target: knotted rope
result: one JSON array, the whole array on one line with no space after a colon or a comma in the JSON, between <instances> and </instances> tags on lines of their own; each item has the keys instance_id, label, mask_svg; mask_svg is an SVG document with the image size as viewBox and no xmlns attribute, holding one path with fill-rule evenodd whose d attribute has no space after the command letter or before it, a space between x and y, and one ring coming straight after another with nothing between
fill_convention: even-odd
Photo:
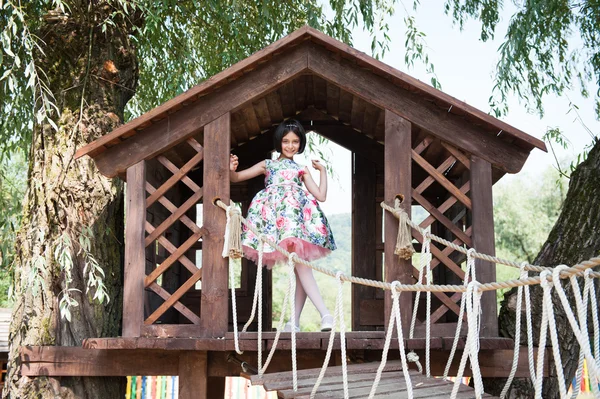
<instances>
[{"instance_id":1,"label":"knotted rope","mask_svg":"<svg viewBox=\"0 0 600 399\"><path fill-rule=\"evenodd\" d=\"M409 219L408 215L400 206L403 200L403 196L396 196L394 203L394 209L399 215L399 224L396 244L394 253L404 259L411 259L415 251L412 242L412 235L408 223Z\"/></svg>"},{"instance_id":2,"label":"knotted rope","mask_svg":"<svg viewBox=\"0 0 600 399\"><path fill-rule=\"evenodd\" d=\"M224 244L222 257L228 257L232 259L238 259L243 257L243 252L241 238L241 222L242 218L240 210L233 205L231 205L226 207L226 215L227 219L224 237Z\"/></svg>"}]
</instances>

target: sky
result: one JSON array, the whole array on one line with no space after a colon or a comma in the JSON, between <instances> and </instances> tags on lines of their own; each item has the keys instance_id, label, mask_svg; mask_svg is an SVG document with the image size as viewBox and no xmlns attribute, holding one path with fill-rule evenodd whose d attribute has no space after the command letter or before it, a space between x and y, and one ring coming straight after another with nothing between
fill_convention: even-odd
<instances>
[{"instance_id":1,"label":"sky","mask_svg":"<svg viewBox=\"0 0 600 399\"><path fill-rule=\"evenodd\" d=\"M501 17L496 39L485 43L479 40L480 27L475 21L469 21L461 32L443 12L442 2L423 2L415 15L418 29L426 34L427 52L442 86L442 91L485 112L489 112L488 99L492 92L493 82L492 78L498 58L497 51L514 10L512 2L505 2L508 8ZM568 113L570 101L579 107L578 113L585 124L595 135L600 135L600 123L596 121L593 100L584 98L575 90L560 98L549 96L544 100L545 114L541 120L538 114L527 113L525 105L519 103L516 97L509 98L509 114L501 120L541 140L548 128L559 127L572 143L572 148L567 151L555 147L559 159L570 161L583 151L585 145L591 142L590 134L572 112ZM332 154L330 161L335 174L333 179L330 175L328 198L321 206L326 214L351 212L350 173L350 153L331 142ZM407 14L405 10L398 6L395 16L387 20L391 29L389 33L391 40L390 48L381 61L426 83L431 81L423 65L415 65L410 71L404 64L404 19ZM534 178L556 162L551 152L546 153L536 149L531 154L522 170L517 176L530 176ZM368 34L360 29L353 29L353 47L370 55L370 39ZM307 159L299 157L298 162L309 164ZM501 180L512 179L509 174ZM317 173L313 172L313 177L317 178Z\"/></svg>"}]
</instances>

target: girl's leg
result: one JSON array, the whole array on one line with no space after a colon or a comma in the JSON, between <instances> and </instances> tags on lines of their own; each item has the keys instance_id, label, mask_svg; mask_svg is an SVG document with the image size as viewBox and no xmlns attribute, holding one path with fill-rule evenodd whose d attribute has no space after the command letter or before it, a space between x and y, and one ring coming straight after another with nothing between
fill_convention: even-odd
<instances>
[{"instance_id":1,"label":"girl's leg","mask_svg":"<svg viewBox=\"0 0 600 399\"><path fill-rule=\"evenodd\" d=\"M321 317L330 314L322 298L311 268L301 264L296 264L297 283L299 279L301 284L296 284L302 286L303 290L320 313ZM296 318L299 319L298 305L296 303ZM298 293L298 287L296 291Z\"/></svg>"},{"instance_id":2,"label":"girl's leg","mask_svg":"<svg viewBox=\"0 0 600 399\"><path fill-rule=\"evenodd\" d=\"M301 313L303 309L304 305L306 301L307 295L298 277L297 271L295 271L296 275L296 279L295 302L295 325L297 326L301 325L299 323ZM298 267L298 265L295 266Z\"/></svg>"}]
</instances>

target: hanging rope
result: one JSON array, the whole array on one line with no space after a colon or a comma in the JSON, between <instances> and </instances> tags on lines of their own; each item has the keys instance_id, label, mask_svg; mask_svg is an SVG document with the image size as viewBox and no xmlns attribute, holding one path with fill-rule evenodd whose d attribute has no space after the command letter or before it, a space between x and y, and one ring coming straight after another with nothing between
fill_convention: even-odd
<instances>
[{"instance_id":1,"label":"hanging rope","mask_svg":"<svg viewBox=\"0 0 600 399\"><path fill-rule=\"evenodd\" d=\"M553 269L552 277L555 283L556 291L560 299L574 334L586 359L590 377L597 379L600 377L600 369L598 366L597 360L592 356L586 330L586 336L584 336L582 331L576 320L572 311L565 293L560 283L560 272L563 270L568 269L568 266L560 265ZM599 389L597 384L593 384L592 389L597 398L600 394Z\"/></svg>"},{"instance_id":2,"label":"hanging rope","mask_svg":"<svg viewBox=\"0 0 600 399\"><path fill-rule=\"evenodd\" d=\"M338 321L340 324L340 342L342 366L342 372L344 395L344 399L349 398L348 385L347 366L345 337L345 327L343 311L343 281L341 280L342 272L338 271L336 278L338 289L335 308L333 325L330 333L328 345L325 358L315 385L314 385L310 395L310 399L314 399L320 385L324 376L329 363L335 338L335 331Z\"/></svg>"},{"instance_id":3,"label":"hanging rope","mask_svg":"<svg viewBox=\"0 0 600 399\"><path fill-rule=\"evenodd\" d=\"M403 201L404 197L400 195L395 197L394 208L398 215L399 222L396 245L394 253L400 257L407 260L412 258L412 256L415 252L412 242L412 236L410 228L408 224L409 218L408 214L401 208L401 204Z\"/></svg>"},{"instance_id":4,"label":"hanging rope","mask_svg":"<svg viewBox=\"0 0 600 399\"><path fill-rule=\"evenodd\" d=\"M403 372L406 384L408 399L413 399L412 383L408 369L407 358L405 352L404 341L401 320L401 314L399 302L399 296L400 294L396 288L401 284L397 280L391 283L393 288L391 293L392 297L392 307L382 354L382 359L377 371L376 377L373 383L368 399L372 399L375 394L384 368L387 360L387 356L395 323L397 331L400 354Z\"/></svg>"},{"instance_id":5,"label":"hanging rope","mask_svg":"<svg viewBox=\"0 0 600 399\"><path fill-rule=\"evenodd\" d=\"M228 257L232 259L238 259L243 256L243 252L241 238L241 222L242 218L240 210L234 205L226 206L226 216L227 218L224 236L224 245L222 255L223 258Z\"/></svg>"},{"instance_id":6,"label":"hanging rope","mask_svg":"<svg viewBox=\"0 0 600 399\"><path fill-rule=\"evenodd\" d=\"M504 399L508 392L513 380L517 370L519 357L520 347L521 323L522 295L523 297L523 287L517 287L517 297L515 329L514 345L512 366L508 377L505 385L500 395L500 399ZM522 266L520 277L522 279L527 278L528 272ZM526 309L526 312L530 312L530 309Z\"/></svg>"},{"instance_id":7,"label":"hanging rope","mask_svg":"<svg viewBox=\"0 0 600 399\"><path fill-rule=\"evenodd\" d=\"M421 250L419 275L418 280L418 284L422 284L424 276L425 274L427 281L427 285L431 285L430 272L431 257L430 248L431 240L429 232L425 232L423 236L423 242ZM431 293L427 291L426 314L426 373L429 378L430 376L430 319L431 297ZM420 299L420 291L417 291L415 295L415 299L409 334L410 339L414 338L414 332Z\"/></svg>"},{"instance_id":8,"label":"hanging rope","mask_svg":"<svg viewBox=\"0 0 600 399\"><path fill-rule=\"evenodd\" d=\"M465 307L466 305L466 292L462 292L461 301L458 318L457 327L455 331L455 336L453 341L453 345L449 356L444 373L444 378L448 378L449 371L452 363L454 359L455 352L456 352L462 328ZM475 250L468 250L467 253L465 276L462 284L466 287L468 286L469 280L476 281L474 262L475 261L472 255ZM470 278L471 273L474 277Z\"/></svg>"},{"instance_id":9,"label":"hanging rope","mask_svg":"<svg viewBox=\"0 0 600 399\"><path fill-rule=\"evenodd\" d=\"M529 286L524 286L525 301L526 311L526 323L527 339L528 359L528 363L532 384L536 384L536 378L534 357L533 340L533 332L531 312L531 302ZM528 278L527 266L528 264L527 262L523 262L520 267L522 272L525 271L526 273L525 275L521 274L521 279L523 280Z\"/></svg>"}]
</instances>

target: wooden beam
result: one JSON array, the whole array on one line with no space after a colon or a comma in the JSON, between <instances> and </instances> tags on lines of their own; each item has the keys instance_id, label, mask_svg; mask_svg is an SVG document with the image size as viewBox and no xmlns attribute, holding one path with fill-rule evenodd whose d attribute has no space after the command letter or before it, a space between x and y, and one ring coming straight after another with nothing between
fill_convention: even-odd
<instances>
[{"instance_id":1,"label":"wooden beam","mask_svg":"<svg viewBox=\"0 0 600 399\"><path fill-rule=\"evenodd\" d=\"M179 399L207 399L207 384L208 380L207 363L207 352L184 352L180 354L179 363Z\"/></svg>"},{"instance_id":2,"label":"wooden beam","mask_svg":"<svg viewBox=\"0 0 600 399\"><path fill-rule=\"evenodd\" d=\"M458 116L440 108L417 94L401 88L392 84L387 80L365 69L360 68L345 59L337 57L332 53L321 47L315 45L310 48L308 55L308 68L317 75L366 101L378 106L392 111L443 140L491 162L494 166L510 173L516 173L521 169L528 156L528 151L512 145L498 138L494 135L467 122Z\"/></svg>"},{"instance_id":3,"label":"wooden beam","mask_svg":"<svg viewBox=\"0 0 600 399\"><path fill-rule=\"evenodd\" d=\"M411 193L412 189L411 180L411 168L412 164L411 151L411 123L391 111L385 110L385 142L384 201L389 204L394 204L395 197L399 194L405 197L401 207L411 216ZM404 284L412 284L412 264L411 260L400 259L394 252L398 229L398 221L391 213L385 212L384 226L385 282L391 282L397 280ZM412 295L400 295L400 305L402 312L402 324L404 333L408 333L412 311ZM385 327L387 328L391 310L392 298L386 291L385 299Z\"/></svg>"},{"instance_id":4,"label":"wooden beam","mask_svg":"<svg viewBox=\"0 0 600 399\"><path fill-rule=\"evenodd\" d=\"M144 313L143 301L144 297L145 253L145 247L144 243L145 237L146 207L145 208L146 197L145 193L146 169L145 161L141 161L127 169L126 212L125 253L124 282L123 309L123 328L122 333L124 337L140 337L140 330L143 323Z\"/></svg>"},{"instance_id":5,"label":"wooden beam","mask_svg":"<svg viewBox=\"0 0 600 399\"><path fill-rule=\"evenodd\" d=\"M352 275L363 278L372 279L377 279L376 262L376 239L377 235L376 206L375 196L376 192L376 173L374 164L358 154L353 153L354 163L353 171L352 194ZM356 331L373 328L366 327L367 323L362 322L360 313L362 301L375 298L375 288L357 284L352 284L352 330ZM382 307L379 313L380 318L383 314ZM381 230L378 235L381 236Z\"/></svg>"},{"instance_id":6,"label":"wooden beam","mask_svg":"<svg viewBox=\"0 0 600 399\"><path fill-rule=\"evenodd\" d=\"M492 168L489 162L472 155L471 160L471 183L473 246L478 252L494 256L495 250L492 186ZM483 292L481 300L482 312L480 337L493 337L498 336L497 304L495 291ZM496 263L476 259L475 264L478 282L485 283L496 281Z\"/></svg>"},{"instance_id":7,"label":"wooden beam","mask_svg":"<svg viewBox=\"0 0 600 399\"><path fill-rule=\"evenodd\" d=\"M230 193L229 166L230 114L227 113L207 125L205 129L204 142L205 151L204 174L204 191L203 226L208 232L203 238L202 263L202 270L201 327L207 336L214 337L224 336L228 327L228 297L227 293L228 285L228 260L221 256L224 241L223 237L225 229L226 219L225 212L212 203L215 198L219 198L225 203L229 203Z\"/></svg>"},{"instance_id":8,"label":"wooden beam","mask_svg":"<svg viewBox=\"0 0 600 399\"><path fill-rule=\"evenodd\" d=\"M126 349L116 350L86 349L79 347L22 347L20 372L21 376L82 376L116 376L139 375L177 375L179 366L179 353L175 351L147 350L142 351Z\"/></svg>"},{"instance_id":9,"label":"wooden beam","mask_svg":"<svg viewBox=\"0 0 600 399\"><path fill-rule=\"evenodd\" d=\"M185 140L200 131L207 124L225 114L239 109L245 104L279 87L304 72L307 67L307 46L301 44L290 51L273 58L267 63L261 65L251 72L224 86L219 90L200 98L195 102L173 113L169 114L162 120L153 124L134 136L114 147L109 148L94 158L99 169L104 175L112 177L127 169L131 165L143 159L150 159Z\"/></svg>"}]
</instances>

